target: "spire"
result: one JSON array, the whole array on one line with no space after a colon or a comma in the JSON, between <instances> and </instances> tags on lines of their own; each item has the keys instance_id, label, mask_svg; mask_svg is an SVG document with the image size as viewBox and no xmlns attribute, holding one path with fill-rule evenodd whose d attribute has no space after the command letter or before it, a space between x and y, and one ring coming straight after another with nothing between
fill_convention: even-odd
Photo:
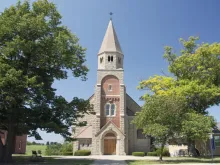
<instances>
[{"instance_id":1,"label":"spire","mask_svg":"<svg viewBox=\"0 0 220 165\"><path fill-rule=\"evenodd\" d=\"M105 35L100 49L98 54L100 54L104 52L117 52L123 54L118 40L114 27L112 21L112 19L110 19Z\"/></svg>"}]
</instances>

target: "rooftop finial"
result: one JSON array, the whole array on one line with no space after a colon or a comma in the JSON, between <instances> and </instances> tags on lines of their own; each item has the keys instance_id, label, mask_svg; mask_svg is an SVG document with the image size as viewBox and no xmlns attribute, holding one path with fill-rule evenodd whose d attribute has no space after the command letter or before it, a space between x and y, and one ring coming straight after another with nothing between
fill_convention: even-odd
<instances>
[{"instance_id":1,"label":"rooftop finial","mask_svg":"<svg viewBox=\"0 0 220 165\"><path fill-rule=\"evenodd\" d=\"M112 17L113 13L111 12L109 13L110 17L110 20L112 20Z\"/></svg>"}]
</instances>

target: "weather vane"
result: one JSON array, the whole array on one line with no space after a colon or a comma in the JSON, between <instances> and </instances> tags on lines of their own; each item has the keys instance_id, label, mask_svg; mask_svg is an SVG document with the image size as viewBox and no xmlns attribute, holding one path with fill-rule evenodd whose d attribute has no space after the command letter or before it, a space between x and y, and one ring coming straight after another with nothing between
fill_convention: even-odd
<instances>
[{"instance_id":1,"label":"weather vane","mask_svg":"<svg viewBox=\"0 0 220 165\"><path fill-rule=\"evenodd\" d=\"M112 19L112 17L113 13L111 11L109 14L110 16L111 21Z\"/></svg>"}]
</instances>

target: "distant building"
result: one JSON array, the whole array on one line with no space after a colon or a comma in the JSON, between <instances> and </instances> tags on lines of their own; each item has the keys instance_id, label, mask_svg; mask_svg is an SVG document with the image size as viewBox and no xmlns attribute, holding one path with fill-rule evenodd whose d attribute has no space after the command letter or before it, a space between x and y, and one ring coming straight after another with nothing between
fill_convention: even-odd
<instances>
[{"instance_id":1,"label":"distant building","mask_svg":"<svg viewBox=\"0 0 220 165\"><path fill-rule=\"evenodd\" d=\"M169 151L172 157L173 156L180 156L187 155L188 153L188 148L187 143L182 143L180 140L180 143L176 144L172 144L168 145ZM206 141L197 140L196 143L196 148L199 152L201 156L206 156L211 154L210 145L210 139ZM218 123L217 124L217 128L213 130L213 136L215 145L215 149L213 151L213 155L216 156L220 156L220 122Z\"/></svg>"},{"instance_id":2,"label":"distant building","mask_svg":"<svg viewBox=\"0 0 220 165\"><path fill-rule=\"evenodd\" d=\"M27 135L23 135L21 136L16 136L14 144L15 144L14 147L14 154L25 154L26 150ZM3 145L5 145L7 136L7 131L0 130L0 134L1 140ZM1 146L0 149L1 151Z\"/></svg>"},{"instance_id":3,"label":"distant building","mask_svg":"<svg viewBox=\"0 0 220 165\"><path fill-rule=\"evenodd\" d=\"M142 130L138 130L131 122L134 117L135 113L141 110L140 106L126 93L126 89L124 81L124 55L122 51L113 25L112 20L110 20L100 50L99 49L97 60L98 58L97 82L94 94L90 98L90 103L94 105L94 109L97 115L87 115L80 121L87 121L87 126L83 127L75 127L74 137L78 140L73 142L74 144L74 151L82 149L87 149L91 150L93 155L123 155L130 154L135 151L142 151L146 152L150 151L150 139L145 137L142 133ZM130 67L136 67L134 63L134 65Z\"/></svg>"}]
</instances>

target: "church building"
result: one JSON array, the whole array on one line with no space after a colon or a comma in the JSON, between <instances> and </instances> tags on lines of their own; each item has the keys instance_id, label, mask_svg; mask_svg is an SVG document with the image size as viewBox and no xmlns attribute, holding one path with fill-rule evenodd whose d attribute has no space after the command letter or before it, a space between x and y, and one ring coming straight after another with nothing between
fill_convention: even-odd
<instances>
[{"instance_id":1,"label":"church building","mask_svg":"<svg viewBox=\"0 0 220 165\"><path fill-rule=\"evenodd\" d=\"M123 66L124 60L124 56L113 25L112 20L110 20L101 46L97 58L98 62L97 81L94 94L89 99L94 106L95 115L86 115L79 121L87 121L87 126L83 127L76 127L72 137L78 139L72 143L74 143L73 148L74 152L81 149L91 150L92 155L127 155L137 151L150 152L150 138L146 137L142 134L142 130L137 130L134 124L130 124L134 117L135 113L141 110L140 106L126 93L126 87L124 81L124 70Z\"/></svg>"}]
</instances>

